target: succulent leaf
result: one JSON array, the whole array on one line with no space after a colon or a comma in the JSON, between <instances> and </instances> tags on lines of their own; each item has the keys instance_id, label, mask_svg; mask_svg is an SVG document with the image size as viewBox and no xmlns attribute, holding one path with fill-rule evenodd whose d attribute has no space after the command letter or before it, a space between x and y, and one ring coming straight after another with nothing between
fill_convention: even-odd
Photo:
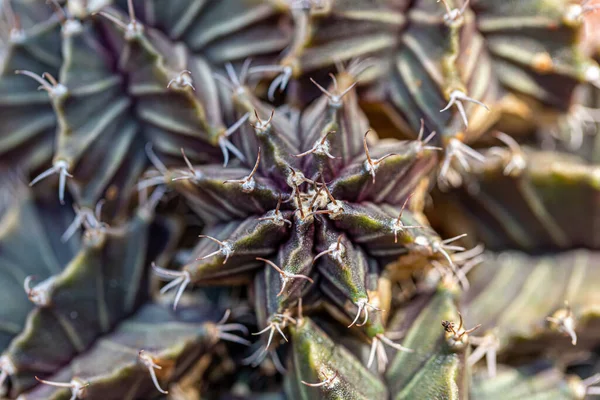
<instances>
[{"instance_id":1,"label":"succulent leaf","mask_svg":"<svg viewBox=\"0 0 600 400\"><path fill-rule=\"evenodd\" d=\"M1 165L19 164L27 170L37 169L50 159L56 121L48 94L35 91L40 83L23 76L15 75L15 71L20 70L30 71L40 76L45 72L57 77L62 60L60 49L61 45L58 20L47 20L51 13L50 9L27 6L22 2L14 2L6 7L14 7L13 13L18 13L20 26L6 26L10 31L2 50L0 73L0 117L3 122L3 131L0 137L0 155L2 159Z\"/></svg>"},{"instance_id":2,"label":"succulent leaf","mask_svg":"<svg viewBox=\"0 0 600 400\"><path fill-rule=\"evenodd\" d=\"M306 399L318 396L325 399L386 399L388 395L385 386L381 380L367 370L348 350L338 345L307 317L300 320L297 326L290 327L293 346L291 360L291 372L287 377L285 384L286 393L290 399Z\"/></svg>"},{"instance_id":3,"label":"succulent leaf","mask_svg":"<svg viewBox=\"0 0 600 400\"><path fill-rule=\"evenodd\" d=\"M156 369L157 381L163 383L172 382L180 376L191 360L210 353L219 339L218 327L211 319L214 311L195 302L185 306L176 314L169 310L169 306L152 303L145 304L133 315L120 322L113 331L98 338L90 348L73 359L70 364L59 370L48 379L52 381L67 382L76 377L86 383L85 396L77 398L94 399L122 399L128 396L136 398L152 398L157 392L147 367L143 362L143 357L149 356L160 369ZM41 385L24 394L25 398L38 399L61 399L72 390L68 388L58 388L48 385Z\"/></svg>"},{"instance_id":4,"label":"succulent leaf","mask_svg":"<svg viewBox=\"0 0 600 400\"><path fill-rule=\"evenodd\" d=\"M574 376L566 376L556 369L541 365L532 365L519 368L503 368L495 378L490 379L483 374L475 375L474 383L471 392L471 397L476 400L483 399L497 400L501 399L514 400L525 398L555 400L574 400L583 398L586 389L581 380Z\"/></svg>"},{"instance_id":5,"label":"succulent leaf","mask_svg":"<svg viewBox=\"0 0 600 400\"><path fill-rule=\"evenodd\" d=\"M467 185L457 192L462 204L456 209L453 202L449 204L452 208L442 211L445 207L441 205L439 210L443 219L458 214L466 220L470 239L481 241L490 249L519 248L531 251L546 248L569 249L581 246L594 248L598 246L595 212L598 194L597 165L588 165L580 159L571 155L531 150L524 150L524 170L515 170L516 174L507 174L505 168L518 155L506 148L499 148L485 163L467 175ZM576 212L583 209L589 210L583 214Z\"/></svg>"},{"instance_id":6,"label":"succulent leaf","mask_svg":"<svg viewBox=\"0 0 600 400\"><path fill-rule=\"evenodd\" d=\"M466 363L466 359L468 352L468 339L463 336L458 342L453 340L439 323L445 321L458 321L459 317L456 300L456 288L440 286L432 295L426 295L424 299L402 311L395 318L402 325L396 326L391 322L394 330L401 330L404 325L407 330L403 345L415 351L413 353L403 352L398 352L386 373L386 378L391 392L395 399L430 398L440 397L451 399L460 399L468 397L468 367Z\"/></svg>"},{"instance_id":7,"label":"succulent leaf","mask_svg":"<svg viewBox=\"0 0 600 400\"><path fill-rule=\"evenodd\" d=\"M580 22L569 20L567 1L545 2L530 0L521 2L513 7L506 3L499 3L492 0L478 0L473 2L472 8L477 15L477 27L483 34L487 42L489 51L492 56L498 78L502 84L511 90L530 96L538 100L562 109L566 109L571 93L577 84L585 80L585 72L586 64L582 55L576 44Z\"/></svg>"},{"instance_id":8,"label":"succulent leaf","mask_svg":"<svg viewBox=\"0 0 600 400\"><path fill-rule=\"evenodd\" d=\"M159 245L149 246L149 237L151 230L152 214L142 207L137 214L129 223L118 230L114 229L108 230L104 227L92 227L85 232L80 248L73 252L73 257L58 271L52 271L52 277L31 289L29 293L36 306L28 314L24 328L3 350L3 356L10 361L13 370L9 372L12 393L19 393L36 384L35 375L47 375L64 365L94 342L97 336L108 331L122 319L135 311L145 294L143 274L149 259L161 258L161 252L166 249L174 238L170 230L162 230ZM24 247L17 240L14 244L16 249ZM41 215L48 213L53 208L45 208ZM42 260L47 259L48 251L44 250ZM67 254L61 254L57 261L65 258ZM44 249L44 241L40 240L38 244ZM60 344L52 345L53 340L58 340ZM44 261L34 260L44 266ZM64 245L65 250L71 246ZM49 273L41 271L44 276Z\"/></svg>"},{"instance_id":9,"label":"succulent leaf","mask_svg":"<svg viewBox=\"0 0 600 400\"><path fill-rule=\"evenodd\" d=\"M35 307L35 301L44 303L44 296L40 296L41 292L47 290L44 286L52 285L53 276L60 274L68 263L75 255L80 245L80 238L74 238L66 243L61 242L60 238L69 225L74 216L72 211L53 202L35 195L20 184L13 187L4 187L4 190L14 191L15 203L8 207L2 216L0 224L0 268L2 287L0 294L6 307L2 307L0 319L2 327L0 339L0 349L6 349L13 338L23 330L28 315ZM29 276L32 286L28 294L22 287Z\"/></svg>"},{"instance_id":10,"label":"succulent leaf","mask_svg":"<svg viewBox=\"0 0 600 400\"><path fill-rule=\"evenodd\" d=\"M597 315L598 299L594 284L597 273L595 267L596 252L581 249L552 256L530 256L517 252L504 252L497 255L488 255L486 261L473 271L470 277L471 289L465 297L465 318L468 324L476 322L482 324L482 331L490 331L497 341L497 351L501 360L508 356L528 358L547 350L548 343L552 343L551 353L558 357L565 357L569 352L577 351L596 344L598 324ZM495 293L501 287L502 297Z\"/></svg>"}]
</instances>

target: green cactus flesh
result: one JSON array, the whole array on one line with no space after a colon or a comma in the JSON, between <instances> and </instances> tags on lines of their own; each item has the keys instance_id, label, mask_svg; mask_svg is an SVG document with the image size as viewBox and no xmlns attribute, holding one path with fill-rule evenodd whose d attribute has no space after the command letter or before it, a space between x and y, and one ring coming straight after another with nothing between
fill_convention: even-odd
<instances>
[{"instance_id":1,"label":"green cactus flesh","mask_svg":"<svg viewBox=\"0 0 600 400\"><path fill-rule=\"evenodd\" d=\"M600 7L597 0L75 0L3 0L0 13L0 398L33 400L202 399L308 400L317 399L579 399L599 395L600 281L598 262L600 247L600 49L593 17Z\"/></svg>"}]
</instances>

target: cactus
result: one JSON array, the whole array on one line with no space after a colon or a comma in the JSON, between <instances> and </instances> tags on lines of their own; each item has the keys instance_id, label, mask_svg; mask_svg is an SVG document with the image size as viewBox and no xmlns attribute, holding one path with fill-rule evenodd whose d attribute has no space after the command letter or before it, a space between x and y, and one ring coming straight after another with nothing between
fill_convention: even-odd
<instances>
[{"instance_id":1,"label":"cactus","mask_svg":"<svg viewBox=\"0 0 600 400\"><path fill-rule=\"evenodd\" d=\"M516 2L485 0L4 0L1 5L0 149L0 397L32 399L459 399L530 398L579 399L599 394L595 370L576 368L580 356L597 357L599 330L596 264L600 242L598 235L600 57L594 15L600 4L590 0L527 0Z\"/></svg>"}]
</instances>

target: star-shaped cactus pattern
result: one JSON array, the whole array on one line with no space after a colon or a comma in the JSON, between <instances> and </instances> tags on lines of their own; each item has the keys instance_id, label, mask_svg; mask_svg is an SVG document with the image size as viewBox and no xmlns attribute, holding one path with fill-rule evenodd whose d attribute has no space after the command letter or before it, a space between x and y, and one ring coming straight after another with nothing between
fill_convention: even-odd
<instances>
[{"instance_id":1,"label":"star-shaped cactus pattern","mask_svg":"<svg viewBox=\"0 0 600 400\"><path fill-rule=\"evenodd\" d=\"M307 111L295 127L284 113L273 110L254 96L231 70L231 81L225 84L233 90L233 101L239 114L252 115L232 141L247 160L256 159L254 165L242 163L236 168L224 168L219 164L194 167L188 159L189 169L171 169L164 175L172 180L165 183L186 198L195 212L205 221L211 221L192 254L192 259L176 272L155 267L156 274L173 283L165 288L176 290L175 306L184 286L247 281L257 270L257 313L260 317L261 333L267 333L267 349L276 331L285 338L282 330L290 321L284 316L303 296L306 291L320 287L324 294L336 297L332 301L341 302L353 325L363 326L370 322L369 314L381 309L369 291L376 290L378 275L399 256L448 257L452 249L432 230L421 222L424 216L406 206L420 183L429 179L437 160L437 151L422 141L378 140L358 106L352 76L346 73L332 77L332 83ZM369 329L374 338L382 333L383 325ZM369 287L370 280L374 280L374 288Z\"/></svg>"}]
</instances>

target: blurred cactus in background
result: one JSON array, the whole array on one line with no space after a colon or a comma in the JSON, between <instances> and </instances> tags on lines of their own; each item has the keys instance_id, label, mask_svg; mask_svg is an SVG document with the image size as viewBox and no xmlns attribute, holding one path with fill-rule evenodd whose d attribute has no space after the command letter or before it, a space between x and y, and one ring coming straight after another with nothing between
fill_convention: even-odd
<instances>
[{"instance_id":1,"label":"blurred cactus in background","mask_svg":"<svg viewBox=\"0 0 600 400\"><path fill-rule=\"evenodd\" d=\"M0 10L0 399L263 399L583 399L600 393L600 1L560 0L2 0Z\"/></svg>"}]
</instances>

